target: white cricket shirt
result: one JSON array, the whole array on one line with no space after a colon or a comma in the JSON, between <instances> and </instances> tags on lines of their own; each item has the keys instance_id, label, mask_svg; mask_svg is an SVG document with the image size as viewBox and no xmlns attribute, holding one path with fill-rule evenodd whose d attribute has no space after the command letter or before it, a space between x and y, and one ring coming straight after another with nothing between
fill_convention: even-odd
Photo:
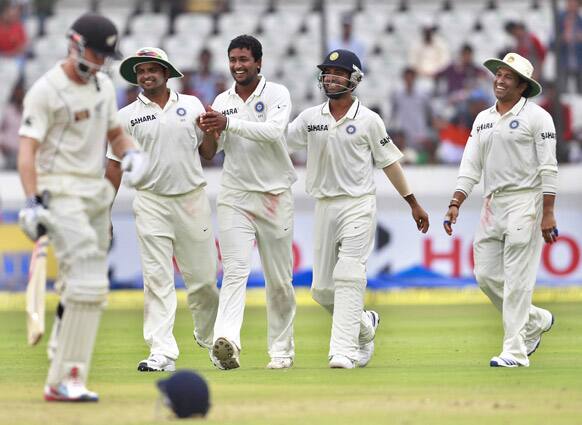
<instances>
[{"instance_id":1,"label":"white cricket shirt","mask_svg":"<svg viewBox=\"0 0 582 425\"><path fill-rule=\"evenodd\" d=\"M206 110L197 97L177 93L171 90L169 99L163 109L159 105L140 93L135 101L120 110L118 114L121 123L125 131L133 137L142 150L148 154L150 163L148 173L144 181L137 189L150 191L160 195L176 195L186 193L206 184L200 160L198 149L202 141L202 131L196 126L196 118ZM107 158L119 161L110 150Z\"/></svg>"},{"instance_id":2,"label":"white cricket shirt","mask_svg":"<svg viewBox=\"0 0 582 425\"><path fill-rule=\"evenodd\" d=\"M287 190L297 178L287 148L285 133L291 111L291 103L289 91L282 85L266 81L261 75L261 79L255 90L244 102L235 91L235 84L228 90L218 95L211 107L228 117L228 123L219 140L219 150L224 150L225 154L221 185L235 190L266 192L277 194Z\"/></svg>"},{"instance_id":3,"label":"white cricket shirt","mask_svg":"<svg viewBox=\"0 0 582 425\"><path fill-rule=\"evenodd\" d=\"M556 194L557 169L556 150L556 133L552 118L548 112L530 100L523 98L509 111L502 116L498 112L495 105L481 112L476 118L461 161L456 189L468 195L483 176L485 197L497 191L510 191L541 188L544 193Z\"/></svg>"},{"instance_id":4,"label":"white cricket shirt","mask_svg":"<svg viewBox=\"0 0 582 425\"><path fill-rule=\"evenodd\" d=\"M374 168L384 168L399 160L403 155L395 145L387 133L385 126L379 115L362 105L356 97L347 113L338 121L331 115L328 102L305 110L289 125L287 139L290 149L294 151L307 147L307 164L306 189L309 194L317 198L344 196L358 197L369 194L375 194L376 189L373 176Z\"/></svg>"},{"instance_id":5,"label":"white cricket shirt","mask_svg":"<svg viewBox=\"0 0 582 425\"><path fill-rule=\"evenodd\" d=\"M93 81L86 84L77 84L67 77L60 62L48 71L38 80L32 86L25 96L22 124L19 130L19 135L37 140L40 144L36 159L36 170L40 179L45 175L71 175L95 178L102 178L104 174L104 159L107 142L107 131L119 127L115 90L110 78L102 73L97 73L97 85Z\"/></svg>"}]
</instances>

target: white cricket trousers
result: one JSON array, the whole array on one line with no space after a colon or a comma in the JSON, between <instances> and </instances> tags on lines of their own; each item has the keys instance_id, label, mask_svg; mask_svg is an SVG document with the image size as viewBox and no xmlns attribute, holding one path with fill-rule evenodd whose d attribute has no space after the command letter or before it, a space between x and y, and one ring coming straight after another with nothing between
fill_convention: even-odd
<instances>
[{"instance_id":1,"label":"white cricket trousers","mask_svg":"<svg viewBox=\"0 0 582 425\"><path fill-rule=\"evenodd\" d=\"M343 355L353 360L358 360L357 352L361 341L369 342L375 331L368 316L363 313L365 289L367 284L366 269L368 258L373 248L376 226L376 199L374 194L356 198L344 196L340 197L317 199L315 213L314 258L312 292L312 298L329 311L333 316L329 355Z\"/></svg>"},{"instance_id":2,"label":"white cricket trousers","mask_svg":"<svg viewBox=\"0 0 582 425\"><path fill-rule=\"evenodd\" d=\"M223 276L218 313L214 330L214 338L225 337L241 348L240 333L243 320L247 280L250 272L252 251L255 240L259 251L266 285L266 295L268 330L268 352L271 357L294 357L293 326L296 308L292 277L293 197L290 189L278 194L259 192L241 191L222 187L217 203L220 248L223 266Z\"/></svg>"},{"instance_id":3,"label":"white cricket trousers","mask_svg":"<svg viewBox=\"0 0 582 425\"><path fill-rule=\"evenodd\" d=\"M217 267L217 252L211 220L211 207L203 187L185 194L170 196L164 196L145 191L137 191L133 205L140 249L144 284L144 338L150 349L151 354L161 354L171 359L178 359L179 351L173 332L177 303L174 279L173 255L184 279L187 292L187 301L194 323L194 336L197 343L204 347L210 348L213 342L212 333L218 302L218 291L216 283Z\"/></svg>"},{"instance_id":4,"label":"white cricket trousers","mask_svg":"<svg viewBox=\"0 0 582 425\"><path fill-rule=\"evenodd\" d=\"M102 178L87 178L65 175L40 175L39 180L39 189L50 191L49 209L53 220L49 229L49 236L58 260L59 275L63 282L62 301L66 307L63 315L57 340L55 353L48 372L47 385L55 386L74 375L86 384L90 368L92 354L102 310L105 304L109 288L107 273L107 252L109 245L110 208L114 197L114 189L108 181Z\"/></svg>"},{"instance_id":5,"label":"white cricket trousers","mask_svg":"<svg viewBox=\"0 0 582 425\"><path fill-rule=\"evenodd\" d=\"M480 287L502 314L504 332L503 345L501 356L510 358L525 366L529 365L524 339L541 328L547 328L549 315L547 311L532 305L532 299L543 241L541 233L542 202L543 198L541 191L525 190L516 192L502 192L485 199L482 209L480 223L474 242L475 276Z\"/></svg>"}]
</instances>

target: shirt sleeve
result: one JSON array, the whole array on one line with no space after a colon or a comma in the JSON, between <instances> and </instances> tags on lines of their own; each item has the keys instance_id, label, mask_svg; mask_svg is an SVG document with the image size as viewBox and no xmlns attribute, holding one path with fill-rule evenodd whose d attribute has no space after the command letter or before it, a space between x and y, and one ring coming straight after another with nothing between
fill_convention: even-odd
<instances>
[{"instance_id":1,"label":"shirt sleeve","mask_svg":"<svg viewBox=\"0 0 582 425\"><path fill-rule=\"evenodd\" d=\"M126 107L116 112L116 119L119 126L121 126L123 131L127 134L131 135L128 117L127 118L128 112L127 114ZM108 143L107 146L106 158L119 162L122 160L114 154L111 147L111 143Z\"/></svg>"},{"instance_id":2,"label":"shirt sleeve","mask_svg":"<svg viewBox=\"0 0 582 425\"><path fill-rule=\"evenodd\" d=\"M21 125L19 129L19 135L22 137L28 137L34 139L40 143L43 143L53 120L52 113L49 103L52 95L46 90L46 86L43 86L37 83L29 90L24 99L23 104L23 112ZM39 79L39 82L44 81Z\"/></svg>"},{"instance_id":3,"label":"shirt sleeve","mask_svg":"<svg viewBox=\"0 0 582 425\"><path fill-rule=\"evenodd\" d=\"M557 190L557 177L558 171L556 153L556 133L554 123L550 114L542 110L540 115L534 122L534 140L536 152L538 160L538 172L542 181L542 190L544 194L556 194Z\"/></svg>"},{"instance_id":4,"label":"shirt sleeve","mask_svg":"<svg viewBox=\"0 0 582 425\"><path fill-rule=\"evenodd\" d=\"M223 131L217 141L217 153L224 150L224 146L226 141L227 136L226 131ZM215 99L211 107L213 110L217 111L221 111L222 109L221 103L222 95L218 95Z\"/></svg>"},{"instance_id":5,"label":"shirt sleeve","mask_svg":"<svg viewBox=\"0 0 582 425\"><path fill-rule=\"evenodd\" d=\"M120 124L118 117L118 109L115 88L111 80L107 77L102 79L104 84L107 88L107 100L108 126L108 131L118 127Z\"/></svg>"},{"instance_id":6,"label":"shirt sleeve","mask_svg":"<svg viewBox=\"0 0 582 425\"><path fill-rule=\"evenodd\" d=\"M195 112L193 115L193 120L192 124L194 127L195 133L197 138L196 149L198 149L203 139L204 134L202 130L198 126L196 121L201 114L205 113L205 109L200 100L195 97L194 102L194 108Z\"/></svg>"},{"instance_id":7,"label":"shirt sleeve","mask_svg":"<svg viewBox=\"0 0 582 425\"><path fill-rule=\"evenodd\" d=\"M286 138L289 152L291 153L299 151L305 149L307 146L307 135L305 121L303 115L305 114L300 114L290 123L287 129L287 136Z\"/></svg>"},{"instance_id":8,"label":"shirt sleeve","mask_svg":"<svg viewBox=\"0 0 582 425\"><path fill-rule=\"evenodd\" d=\"M474 123L469 137L464 150L457 179L455 191L459 191L465 194L466 198L470 195L475 185L479 183L482 173L482 162L479 150L479 133L477 132L478 118L477 118Z\"/></svg>"},{"instance_id":9,"label":"shirt sleeve","mask_svg":"<svg viewBox=\"0 0 582 425\"><path fill-rule=\"evenodd\" d=\"M383 121L378 115L374 115L373 119L370 126L368 134L368 141L372 155L374 164L376 168L382 169L401 159L404 155L393 142L387 131Z\"/></svg>"},{"instance_id":10,"label":"shirt sleeve","mask_svg":"<svg viewBox=\"0 0 582 425\"><path fill-rule=\"evenodd\" d=\"M281 86L265 106L266 112L266 120L263 122L253 122L234 117L229 117L226 129L226 133L232 133L250 140L261 142L276 142L283 136L289 120L292 106L289 91Z\"/></svg>"}]
</instances>

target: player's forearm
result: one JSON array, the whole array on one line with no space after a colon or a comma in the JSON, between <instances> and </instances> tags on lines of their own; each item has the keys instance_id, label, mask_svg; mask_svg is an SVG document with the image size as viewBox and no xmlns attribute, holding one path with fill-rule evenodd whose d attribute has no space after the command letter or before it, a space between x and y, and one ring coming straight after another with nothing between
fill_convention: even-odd
<instances>
[{"instance_id":1,"label":"player's forearm","mask_svg":"<svg viewBox=\"0 0 582 425\"><path fill-rule=\"evenodd\" d=\"M199 148L199 152L202 157L207 160L212 160L216 153L218 148L218 144L217 142L219 135L215 132L211 132L207 133L204 133L203 140Z\"/></svg>"},{"instance_id":2,"label":"player's forearm","mask_svg":"<svg viewBox=\"0 0 582 425\"><path fill-rule=\"evenodd\" d=\"M108 159L106 168L105 177L110 181L114 188L117 194L120 185L123 173L120 162L114 160Z\"/></svg>"},{"instance_id":3,"label":"player's forearm","mask_svg":"<svg viewBox=\"0 0 582 425\"><path fill-rule=\"evenodd\" d=\"M452 206L459 208L463 203L467 197L465 193L461 191L457 190L458 191L455 191L449 203L449 208Z\"/></svg>"},{"instance_id":4,"label":"player's forearm","mask_svg":"<svg viewBox=\"0 0 582 425\"><path fill-rule=\"evenodd\" d=\"M117 158L122 158L127 151L137 148L132 138L128 135L119 127L118 128L108 131L108 139L113 153Z\"/></svg>"},{"instance_id":5,"label":"player's forearm","mask_svg":"<svg viewBox=\"0 0 582 425\"><path fill-rule=\"evenodd\" d=\"M254 122L238 119L230 116L225 130L229 132L253 141L264 142L277 142L284 135L286 126L278 122L269 121L265 122Z\"/></svg>"},{"instance_id":6,"label":"player's forearm","mask_svg":"<svg viewBox=\"0 0 582 425\"><path fill-rule=\"evenodd\" d=\"M555 196L554 194L544 194L543 197L543 214L554 214Z\"/></svg>"},{"instance_id":7,"label":"player's forearm","mask_svg":"<svg viewBox=\"0 0 582 425\"><path fill-rule=\"evenodd\" d=\"M36 151L39 143L35 140L28 138L22 138L21 137L17 164L21 182L26 198L36 195L38 190L37 185L37 176L35 164Z\"/></svg>"},{"instance_id":8,"label":"player's forearm","mask_svg":"<svg viewBox=\"0 0 582 425\"><path fill-rule=\"evenodd\" d=\"M403 170L399 162L397 161L382 169L392 184L401 196L405 198L412 193L404 174Z\"/></svg>"}]
</instances>

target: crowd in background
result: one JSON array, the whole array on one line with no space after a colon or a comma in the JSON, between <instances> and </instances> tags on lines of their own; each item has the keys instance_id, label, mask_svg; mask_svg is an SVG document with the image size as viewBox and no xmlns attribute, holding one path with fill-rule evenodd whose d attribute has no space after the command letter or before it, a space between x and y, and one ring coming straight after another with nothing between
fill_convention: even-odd
<instances>
[{"instance_id":1,"label":"crowd in background","mask_svg":"<svg viewBox=\"0 0 582 425\"><path fill-rule=\"evenodd\" d=\"M417 40L409 44L405 66L401 69L399 82L388 82L385 86L388 109L361 99L382 115L394 141L405 154L405 161L414 164L438 163L459 164L474 119L478 113L494 103L491 90L492 78L474 58L474 46L467 41L455 52L431 20L421 25ZM5 106L0 107L0 169L15 169L18 146L18 129L22 112L23 95L32 82L24 80L27 59L34 56L33 41L44 36L46 19L58 11L57 0L0 0L0 68L12 61L19 70L19 76L6 97ZM556 85L554 81L544 81L543 71L548 52L558 42L560 63L558 68L568 93L582 95L582 13L579 0L565 0L562 4L558 22L559 39L553 37L545 44L536 33L535 28L529 28L525 21L509 20L503 25L511 43L498 53L499 58L508 51L514 51L528 58L535 67L534 78L541 82L544 89L543 95L534 99L551 113L555 114ZM180 82L179 91L199 97L204 104L211 104L216 95L231 86L231 77L216 70L216 59L210 49L203 48L198 52L192 52L192 69L182 69L185 76ZM229 1L198 0L144 1L135 1L133 13L138 15L146 10L168 13L170 19L169 32L176 16L186 11L219 15L230 8ZM558 157L561 162L581 162L582 128L575 128L572 105L562 99L560 109L563 119L563 130L558 140ZM367 54L370 50L358 36L352 13L342 14L340 36L329 40L328 49L344 48L354 51L362 60L366 73ZM137 87L119 87L118 101L120 108L136 99L138 92ZM36 34L28 34L25 23L31 19L37 20ZM499 7L497 0L489 0L486 7L493 8ZM91 8L99 9L99 0L90 1ZM303 165L303 157L294 157L295 165ZM401 0L399 8L410 7L409 1ZM221 165L221 160L219 155L212 163L207 165ZM446 0L442 4L443 8L452 7L452 3ZM271 0L270 7L276 7L277 1ZM313 98L313 105L322 99ZM268 77L276 80L277 75Z\"/></svg>"}]
</instances>

